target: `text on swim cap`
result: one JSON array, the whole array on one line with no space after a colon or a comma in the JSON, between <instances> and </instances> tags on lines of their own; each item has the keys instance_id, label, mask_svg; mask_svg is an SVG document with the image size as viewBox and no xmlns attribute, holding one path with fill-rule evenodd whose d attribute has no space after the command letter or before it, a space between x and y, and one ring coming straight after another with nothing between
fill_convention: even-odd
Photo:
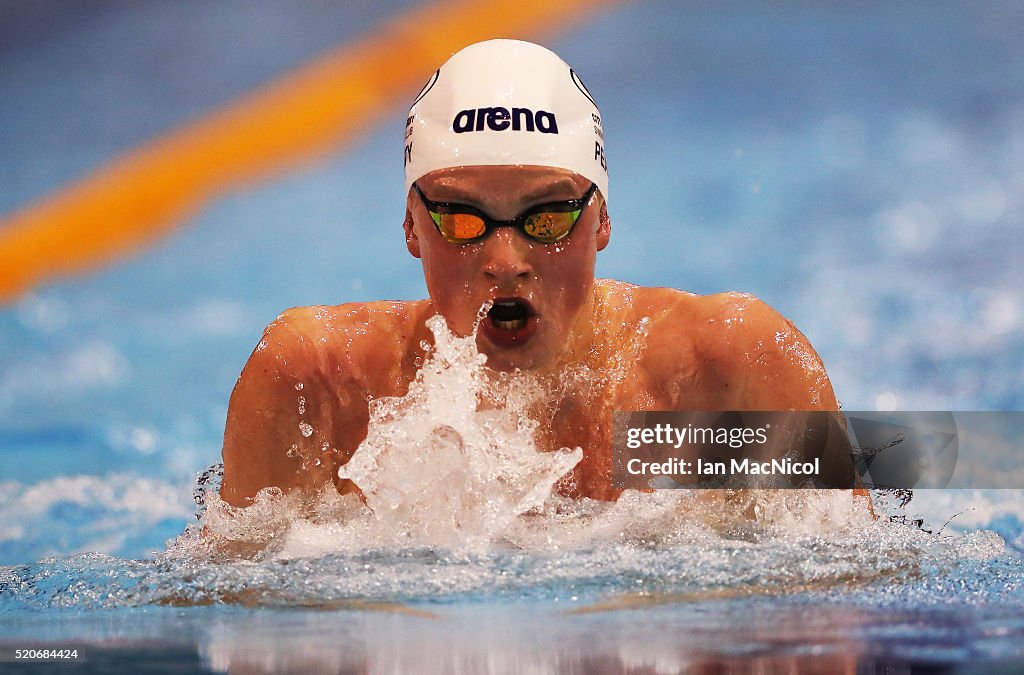
<instances>
[{"instance_id":1,"label":"text on swim cap","mask_svg":"<svg viewBox=\"0 0 1024 675\"><path fill-rule=\"evenodd\" d=\"M558 134L558 129L556 119L553 113L541 110L534 112L526 108L515 108L509 109L502 107L489 107L484 108L461 110L453 119L452 128L455 133L463 133L477 131L482 131L486 128L493 131L504 131L510 129L514 131L525 131Z\"/></svg>"}]
</instances>

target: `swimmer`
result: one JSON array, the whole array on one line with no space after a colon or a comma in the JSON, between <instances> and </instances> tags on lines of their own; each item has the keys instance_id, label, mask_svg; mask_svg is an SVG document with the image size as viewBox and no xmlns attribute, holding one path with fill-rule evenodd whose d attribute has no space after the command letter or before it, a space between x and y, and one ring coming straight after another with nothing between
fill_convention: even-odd
<instances>
[{"instance_id":1,"label":"swimmer","mask_svg":"<svg viewBox=\"0 0 1024 675\"><path fill-rule=\"evenodd\" d=\"M426 320L439 313L456 336L472 335L482 307L488 308L476 334L476 344L492 371L529 371L541 377L581 364L598 373L610 367L645 323L645 342L618 379L602 388L564 394L538 429L538 448L583 447L583 459L558 487L566 496L613 500L622 492L611 484L610 411L703 410L839 410L838 403L819 356L793 324L757 298L739 292L702 296L670 288L644 287L594 276L596 255L608 245L612 229L601 113L578 75L555 54L533 43L491 39L456 52L428 81L408 112L405 145L405 241L410 254L421 261L429 298L410 302L376 302L290 309L270 324L244 368L231 397L223 446L224 474L221 495L228 504L246 507L263 487L314 493L333 483L340 493L358 492L358 487L337 475L368 433L368 400L404 396L416 375L424 341L434 342Z\"/></svg>"}]
</instances>

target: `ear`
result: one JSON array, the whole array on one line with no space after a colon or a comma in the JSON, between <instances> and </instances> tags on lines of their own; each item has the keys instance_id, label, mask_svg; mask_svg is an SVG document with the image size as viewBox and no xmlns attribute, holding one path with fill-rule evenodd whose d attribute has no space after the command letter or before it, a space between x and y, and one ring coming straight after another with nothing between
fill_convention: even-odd
<instances>
[{"instance_id":1,"label":"ear","mask_svg":"<svg viewBox=\"0 0 1024 675\"><path fill-rule=\"evenodd\" d=\"M606 203L602 200L599 216L599 222L596 234L597 251L601 251L608 245L611 232L611 224L610 217L608 213Z\"/></svg>"},{"instance_id":2,"label":"ear","mask_svg":"<svg viewBox=\"0 0 1024 675\"><path fill-rule=\"evenodd\" d=\"M414 223L411 211L407 208L405 220L403 224L403 228L405 232L406 243L410 254L417 258L421 258L420 247L418 238L414 230Z\"/></svg>"}]
</instances>

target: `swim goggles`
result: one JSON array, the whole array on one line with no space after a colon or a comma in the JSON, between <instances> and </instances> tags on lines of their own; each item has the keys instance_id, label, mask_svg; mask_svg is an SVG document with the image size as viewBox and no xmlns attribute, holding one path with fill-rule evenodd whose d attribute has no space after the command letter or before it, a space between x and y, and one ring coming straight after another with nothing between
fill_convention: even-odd
<instances>
[{"instance_id":1,"label":"swim goggles","mask_svg":"<svg viewBox=\"0 0 1024 675\"><path fill-rule=\"evenodd\" d=\"M480 210L468 205L432 201L426 198L418 186L414 183L417 192L442 237L452 244L468 244L482 239L494 228L505 226L516 227L532 240L546 244L558 242L569 235L585 207L589 202L597 186L593 183L584 195L579 199L543 204L532 207L512 220L503 221L495 220Z\"/></svg>"}]
</instances>

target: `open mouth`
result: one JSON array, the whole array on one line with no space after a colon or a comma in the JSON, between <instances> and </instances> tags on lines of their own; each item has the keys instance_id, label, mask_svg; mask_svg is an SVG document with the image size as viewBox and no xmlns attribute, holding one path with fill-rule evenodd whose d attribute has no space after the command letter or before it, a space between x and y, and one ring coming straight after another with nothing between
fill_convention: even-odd
<instances>
[{"instance_id":1,"label":"open mouth","mask_svg":"<svg viewBox=\"0 0 1024 675\"><path fill-rule=\"evenodd\" d=\"M516 299L501 299L495 301L488 313L488 317L493 326L499 329L507 331L517 331L525 326L531 313L529 306L523 301Z\"/></svg>"},{"instance_id":2,"label":"open mouth","mask_svg":"<svg viewBox=\"0 0 1024 675\"><path fill-rule=\"evenodd\" d=\"M482 336L493 345L503 348L518 348L524 346L531 338L538 328L537 316L532 307L526 300L518 298L496 298L488 311L485 319L480 325L480 331Z\"/></svg>"}]
</instances>

